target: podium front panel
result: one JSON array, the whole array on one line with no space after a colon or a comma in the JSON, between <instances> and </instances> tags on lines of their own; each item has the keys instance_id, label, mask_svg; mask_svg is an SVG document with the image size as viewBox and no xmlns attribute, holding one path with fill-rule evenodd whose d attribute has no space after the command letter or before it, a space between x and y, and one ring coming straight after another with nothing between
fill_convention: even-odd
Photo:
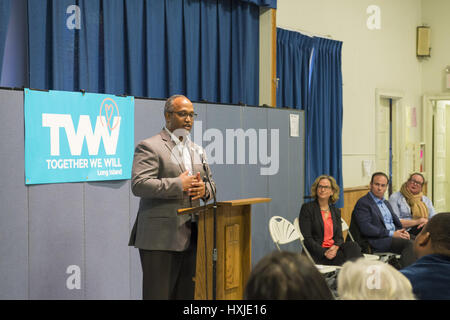
<instances>
[{"instance_id":1,"label":"podium front panel","mask_svg":"<svg viewBox=\"0 0 450 320\"><path fill-rule=\"evenodd\" d=\"M243 298L244 289L251 270L251 205L234 206L226 205L218 205L216 221L216 242L217 252L216 275L216 298L222 300L238 300ZM196 284L195 299L212 299L213 268L212 270L213 240L213 208L209 208L206 212L200 213L199 224L199 230L197 254L197 267L195 280Z\"/></svg>"}]
</instances>

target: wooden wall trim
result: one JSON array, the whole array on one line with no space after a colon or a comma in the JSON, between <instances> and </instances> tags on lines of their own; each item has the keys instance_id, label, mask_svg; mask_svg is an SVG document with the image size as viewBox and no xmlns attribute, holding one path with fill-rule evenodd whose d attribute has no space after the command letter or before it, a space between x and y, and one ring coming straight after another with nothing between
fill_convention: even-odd
<instances>
[{"instance_id":1,"label":"wooden wall trim","mask_svg":"<svg viewBox=\"0 0 450 320\"><path fill-rule=\"evenodd\" d=\"M357 186L359 187L354 187L344 188L344 193L347 192L347 193L352 192L365 190L369 190L369 186Z\"/></svg>"},{"instance_id":2,"label":"wooden wall trim","mask_svg":"<svg viewBox=\"0 0 450 320\"><path fill-rule=\"evenodd\" d=\"M344 206L341 210L341 215L344 220L350 227L351 219L351 215L355 205L358 200L363 196L367 194L369 190L369 186L357 186L359 187L344 188ZM347 232L344 232L344 239L346 238Z\"/></svg>"}]
</instances>

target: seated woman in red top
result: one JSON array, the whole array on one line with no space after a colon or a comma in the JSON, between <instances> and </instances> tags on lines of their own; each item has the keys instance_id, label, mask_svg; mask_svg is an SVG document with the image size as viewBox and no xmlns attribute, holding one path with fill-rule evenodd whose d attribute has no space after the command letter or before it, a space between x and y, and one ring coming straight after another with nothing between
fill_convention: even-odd
<instances>
[{"instance_id":1,"label":"seated woman in red top","mask_svg":"<svg viewBox=\"0 0 450 320\"><path fill-rule=\"evenodd\" d=\"M315 181L311 187L311 196L316 200L302 205L299 217L299 224L301 232L304 237L304 244L310 253L316 264L331 265L341 265L348 260L354 260L363 256L359 245L355 242L344 242L342 231L340 209L333 205L339 198L339 187L333 177L326 175L321 175Z\"/></svg>"}]
</instances>

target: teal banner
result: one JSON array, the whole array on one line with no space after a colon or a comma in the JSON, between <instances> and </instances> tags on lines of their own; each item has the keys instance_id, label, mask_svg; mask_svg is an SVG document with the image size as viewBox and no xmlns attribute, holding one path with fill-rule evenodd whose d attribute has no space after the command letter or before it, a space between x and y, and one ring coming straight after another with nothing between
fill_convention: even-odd
<instances>
[{"instance_id":1,"label":"teal banner","mask_svg":"<svg viewBox=\"0 0 450 320\"><path fill-rule=\"evenodd\" d=\"M34 184L77 182L130 179L132 166L134 147L134 97L124 97L112 95L90 93L55 91L38 91L25 89L24 106L25 130L25 184Z\"/></svg>"}]
</instances>

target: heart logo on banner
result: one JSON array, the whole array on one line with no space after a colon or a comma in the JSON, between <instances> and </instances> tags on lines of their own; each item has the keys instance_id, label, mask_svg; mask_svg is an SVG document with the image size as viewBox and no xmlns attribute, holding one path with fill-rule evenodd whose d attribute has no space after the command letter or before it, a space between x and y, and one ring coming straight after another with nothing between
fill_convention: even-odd
<instances>
[{"instance_id":1,"label":"heart logo on banner","mask_svg":"<svg viewBox=\"0 0 450 320\"><path fill-rule=\"evenodd\" d=\"M100 108L100 113L101 121L102 125L105 125L103 120L106 118L106 124L108 127L110 131L114 130L117 125L120 122L117 122L114 126L113 118L114 120L114 114L116 113L115 117L119 117L119 110L116 103L113 99L109 98L105 98L102 102Z\"/></svg>"},{"instance_id":2,"label":"heart logo on banner","mask_svg":"<svg viewBox=\"0 0 450 320\"><path fill-rule=\"evenodd\" d=\"M114 108L112 104L105 104L105 111L107 120L107 124L109 129L112 130L111 127L111 122L112 116L114 112Z\"/></svg>"}]
</instances>

